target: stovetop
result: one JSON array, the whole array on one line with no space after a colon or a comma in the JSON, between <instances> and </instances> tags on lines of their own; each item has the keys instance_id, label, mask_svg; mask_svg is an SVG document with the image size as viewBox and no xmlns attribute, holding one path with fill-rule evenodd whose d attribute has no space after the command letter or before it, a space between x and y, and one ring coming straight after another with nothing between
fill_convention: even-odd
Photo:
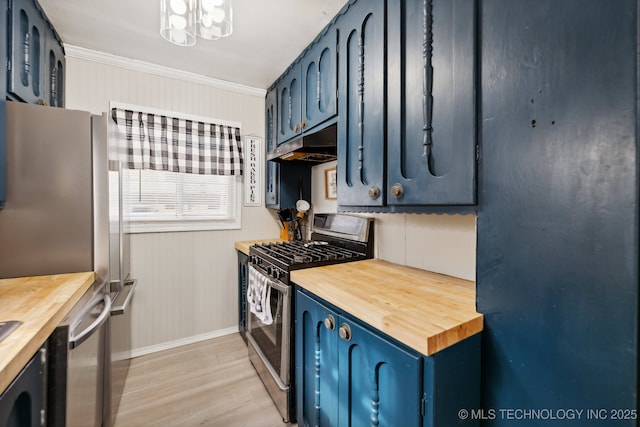
<instances>
[{"instance_id":1,"label":"stovetop","mask_svg":"<svg viewBox=\"0 0 640 427\"><path fill-rule=\"evenodd\" d=\"M372 258L373 252L373 219L356 216L337 214L315 214L314 219L313 230L311 240L258 244L251 246L249 250L251 265L271 277L288 284L289 272L294 270Z\"/></svg>"},{"instance_id":2,"label":"stovetop","mask_svg":"<svg viewBox=\"0 0 640 427\"><path fill-rule=\"evenodd\" d=\"M316 240L310 240L308 241L300 241L260 244L254 246L250 249L250 253L257 256L271 258L291 270L302 268L306 268L335 263L367 258L366 253L342 247L326 241Z\"/></svg>"}]
</instances>

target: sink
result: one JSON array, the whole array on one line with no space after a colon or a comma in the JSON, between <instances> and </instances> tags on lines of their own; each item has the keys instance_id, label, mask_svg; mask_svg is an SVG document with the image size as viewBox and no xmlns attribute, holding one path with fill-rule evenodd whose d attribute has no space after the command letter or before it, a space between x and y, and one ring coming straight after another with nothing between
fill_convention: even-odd
<instances>
[{"instance_id":1,"label":"sink","mask_svg":"<svg viewBox=\"0 0 640 427\"><path fill-rule=\"evenodd\" d=\"M19 327L22 323L21 321L0 321L0 342L1 342L12 333L15 329Z\"/></svg>"}]
</instances>

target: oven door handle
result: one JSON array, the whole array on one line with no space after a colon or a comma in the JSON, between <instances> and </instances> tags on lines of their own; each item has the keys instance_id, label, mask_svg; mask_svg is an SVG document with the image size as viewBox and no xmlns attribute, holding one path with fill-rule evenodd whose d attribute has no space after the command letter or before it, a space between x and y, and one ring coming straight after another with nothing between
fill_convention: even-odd
<instances>
[{"instance_id":1,"label":"oven door handle","mask_svg":"<svg viewBox=\"0 0 640 427\"><path fill-rule=\"evenodd\" d=\"M269 286L275 289L280 292L285 296L289 296L291 287L276 279L274 279L270 276L259 269L258 269L252 265L251 268L253 268L257 274L264 277L268 279Z\"/></svg>"},{"instance_id":2,"label":"oven door handle","mask_svg":"<svg viewBox=\"0 0 640 427\"><path fill-rule=\"evenodd\" d=\"M269 278L268 282L271 287L277 290L285 296L289 296L290 291L291 287L279 281Z\"/></svg>"},{"instance_id":3,"label":"oven door handle","mask_svg":"<svg viewBox=\"0 0 640 427\"><path fill-rule=\"evenodd\" d=\"M271 364L268 359L264 354L262 350L256 342L252 335L250 331L248 331L247 336L249 343L258 356L269 373L276 383L278 387L281 391L286 391L290 389L282 380Z\"/></svg>"}]
</instances>

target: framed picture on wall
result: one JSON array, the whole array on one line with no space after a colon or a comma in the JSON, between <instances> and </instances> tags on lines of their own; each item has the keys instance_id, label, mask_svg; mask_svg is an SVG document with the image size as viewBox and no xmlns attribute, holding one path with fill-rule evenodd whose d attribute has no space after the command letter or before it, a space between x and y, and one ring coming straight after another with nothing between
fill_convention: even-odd
<instances>
[{"instance_id":1,"label":"framed picture on wall","mask_svg":"<svg viewBox=\"0 0 640 427\"><path fill-rule=\"evenodd\" d=\"M333 200L337 199L337 180L336 169L334 166L333 168L325 169L324 174L325 172L325 199Z\"/></svg>"}]
</instances>

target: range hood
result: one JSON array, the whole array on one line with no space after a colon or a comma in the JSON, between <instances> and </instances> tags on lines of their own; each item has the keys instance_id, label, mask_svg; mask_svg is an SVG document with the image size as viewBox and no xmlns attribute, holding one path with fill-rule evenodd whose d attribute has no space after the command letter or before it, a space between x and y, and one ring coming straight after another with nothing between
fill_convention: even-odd
<instances>
[{"instance_id":1,"label":"range hood","mask_svg":"<svg viewBox=\"0 0 640 427\"><path fill-rule=\"evenodd\" d=\"M279 162L298 162L313 165L330 161L337 159L337 125L333 124L325 128L310 134L306 134L277 146L275 151L267 154L267 160L271 160Z\"/></svg>"}]
</instances>

